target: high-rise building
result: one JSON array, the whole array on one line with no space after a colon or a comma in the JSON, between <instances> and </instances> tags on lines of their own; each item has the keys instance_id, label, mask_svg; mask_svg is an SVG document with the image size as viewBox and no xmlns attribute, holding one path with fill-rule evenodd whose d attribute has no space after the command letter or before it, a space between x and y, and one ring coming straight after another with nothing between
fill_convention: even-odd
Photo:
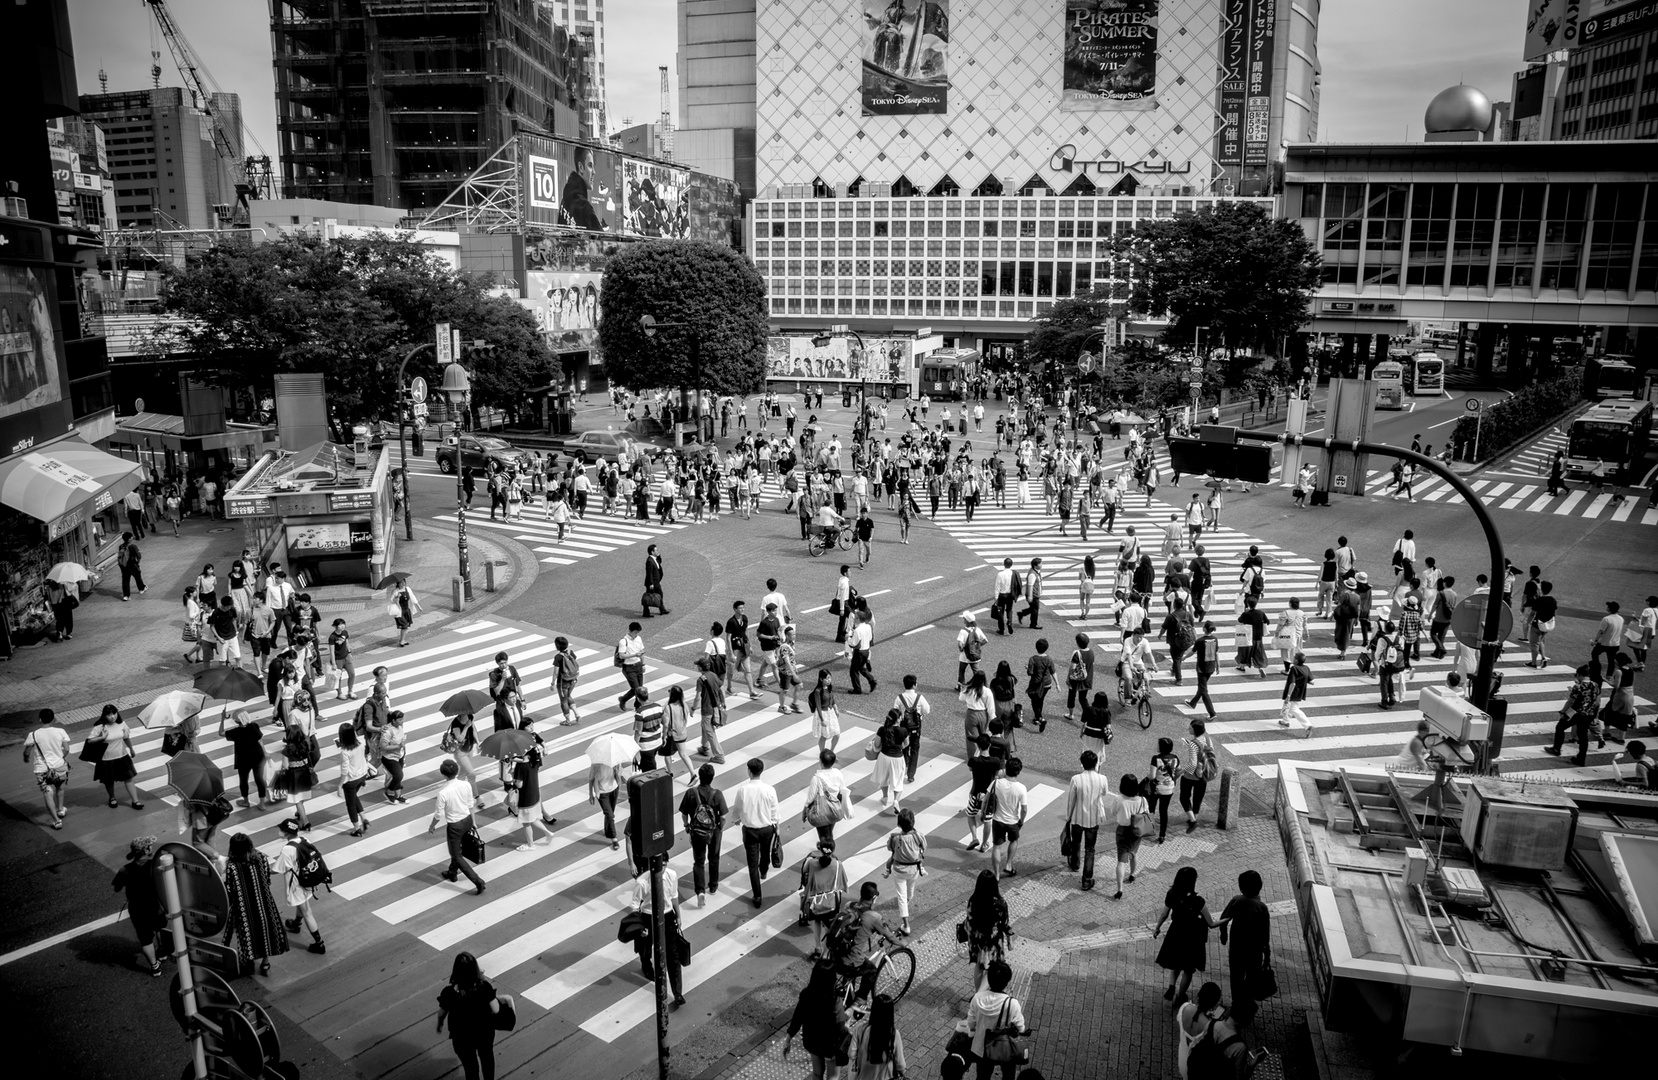
<instances>
[{"instance_id":1,"label":"high-rise building","mask_svg":"<svg viewBox=\"0 0 1658 1080\"><path fill-rule=\"evenodd\" d=\"M588 130L595 139L609 131L606 96L604 0L536 0L552 12L556 24L581 41L585 48L586 83L583 105Z\"/></svg>"},{"instance_id":2,"label":"high-rise building","mask_svg":"<svg viewBox=\"0 0 1658 1080\"><path fill-rule=\"evenodd\" d=\"M674 158L683 165L737 182L745 198L756 194L755 165L756 97L756 0L678 0L678 55L679 124L674 134Z\"/></svg>"},{"instance_id":3,"label":"high-rise building","mask_svg":"<svg viewBox=\"0 0 1658 1080\"><path fill-rule=\"evenodd\" d=\"M434 207L519 130L588 138L596 132L587 122L586 53L580 39L554 23L551 5L530 0L272 0L272 27L281 168L285 196L393 206L415 211Z\"/></svg>"},{"instance_id":4,"label":"high-rise building","mask_svg":"<svg viewBox=\"0 0 1658 1080\"><path fill-rule=\"evenodd\" d=\"M1507 133L1512 139L1530 141L1658 139L1658 81L1651 73L1658 64L1658 23L1649 22L1649 29L1622 37L1590 39L1599 42L1551 53L1514 75L1512 87L1513 112Z\"/></svg>"},{"instance_id":5,"label":"high-rise building","mask_svg":"<svg viewBox=\"0 0 1658 1080\"><path fill-rule=\"evenodd\" d=\"M80 96L81 118L102 128L110 176L114 183L116 222L122 228L176 227L207 230L218 224L218 208L235 203L234 170L221 156L214 139L212 118L196 105L190 92L176 86ZM224 115L238 118L234 130L226 130L239 163L241 142L239 98L234 94L217 94L214 104Z\"/></svg>"}]
</instances>

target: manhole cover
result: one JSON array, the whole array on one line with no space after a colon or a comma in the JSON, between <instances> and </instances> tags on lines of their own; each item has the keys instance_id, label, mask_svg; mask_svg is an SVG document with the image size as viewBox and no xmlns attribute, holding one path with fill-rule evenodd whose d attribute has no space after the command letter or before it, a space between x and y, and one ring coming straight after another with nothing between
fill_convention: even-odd
<instances>
[{"instance_id":1,"label":"manhole cover","mask_svg":"<svg viewBox=\"0 0 1658 1080\"><path fill-rule=\"evenodd\" d=\"M208 531L215 534L220 533L226 533L234 531L232 527L215 527L208 530Z\"/></svg>"}]
</instances>

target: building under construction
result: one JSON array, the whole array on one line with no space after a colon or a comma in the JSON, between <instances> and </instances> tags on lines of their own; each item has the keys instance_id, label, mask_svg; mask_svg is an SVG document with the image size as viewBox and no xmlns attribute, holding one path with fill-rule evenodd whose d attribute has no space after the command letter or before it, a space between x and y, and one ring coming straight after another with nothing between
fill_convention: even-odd
<instances>
[{"instance_id":1,"label":"building under construction","mask_svg":"<svg viewBox=\"0 0 1658 1080\"><path fill-rule=\"evenodd\" d=\"M586 120L585 50L581 39L556 24L545 7L534 0L272 0L272 33L283 189L288 196L400 207L413 212L437 207L454 188L519 131L592 139Z\"/></svg>"}]
</instances>

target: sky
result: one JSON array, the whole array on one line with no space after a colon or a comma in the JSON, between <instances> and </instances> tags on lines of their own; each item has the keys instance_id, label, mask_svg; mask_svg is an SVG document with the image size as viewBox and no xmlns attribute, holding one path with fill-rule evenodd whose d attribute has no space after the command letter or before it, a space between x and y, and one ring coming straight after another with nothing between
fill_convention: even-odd
<instances>
[{"instance_id":1,"label":"sky","mask_svg":"<svg viewBox=\"0 0 1658 1080\"><path fill-rule=\"evenodd\" d=\"M1494 101L1508 98L1512 73L1520 68L1525 0L1322 0L1319 41L1322 81L1321 139L1344 142L1421 140L1424 107L1437 90L1463 82L1482 88ZM258 145L275 158L277 149L268 0L168 0L174 19L221 90L240 93L251 154ZM677 121L676 6L674 0L611 0L606 9L607 83L613 129L627 116L639 123L655 119L659 110L658 65L669 64ZM98 92L100 68L107 72L111 91L150 87L151 48L161 51L162 85L183 85L165 42L159 38L143 0L69 0L80 92Z\"/></svg>"}]
</instances>

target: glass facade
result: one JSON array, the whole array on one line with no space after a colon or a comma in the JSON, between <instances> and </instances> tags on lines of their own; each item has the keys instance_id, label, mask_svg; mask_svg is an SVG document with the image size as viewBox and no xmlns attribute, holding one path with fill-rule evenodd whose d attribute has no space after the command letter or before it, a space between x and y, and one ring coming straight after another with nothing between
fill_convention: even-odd
<instances>
[{"instance_id":1,"label":"glass facade","mask_svg":"<svg viewBox=\"0 0 1658 1080\"><path fill-rule=\"evenodd\" d=\"M1299 211L1304 230L1318 241L1324 284L1402 290L1409 286L1494 294L1498 289L1523 291L1528 297L1546 290L1583 296L1592 292L1626 296L1632 289L1652 289L1658 278L1658 185L1635 182L1392 182L1384 183L1303 183L1285 199L1291 213Z\"/></svg>"},{"instance_id":2,"label":"glass facade","mask_svg":"<svg viewBox=\"0 0 1658 1080\"><path fill-rule=\"evenodd\" d=\"M1115 232L1131 229L1137 221L1170 216L1228 199L1208 198L1038 197L949 197L812 199L761 199L751 204L749 253L768 284L772 315L946 318L1019 321L1041 314L1059 300L1087 292L1111 275L1105 244ZM1273 199L1250 200L1243 200L1274 208Z\"/></svg>"}]
</instances>

